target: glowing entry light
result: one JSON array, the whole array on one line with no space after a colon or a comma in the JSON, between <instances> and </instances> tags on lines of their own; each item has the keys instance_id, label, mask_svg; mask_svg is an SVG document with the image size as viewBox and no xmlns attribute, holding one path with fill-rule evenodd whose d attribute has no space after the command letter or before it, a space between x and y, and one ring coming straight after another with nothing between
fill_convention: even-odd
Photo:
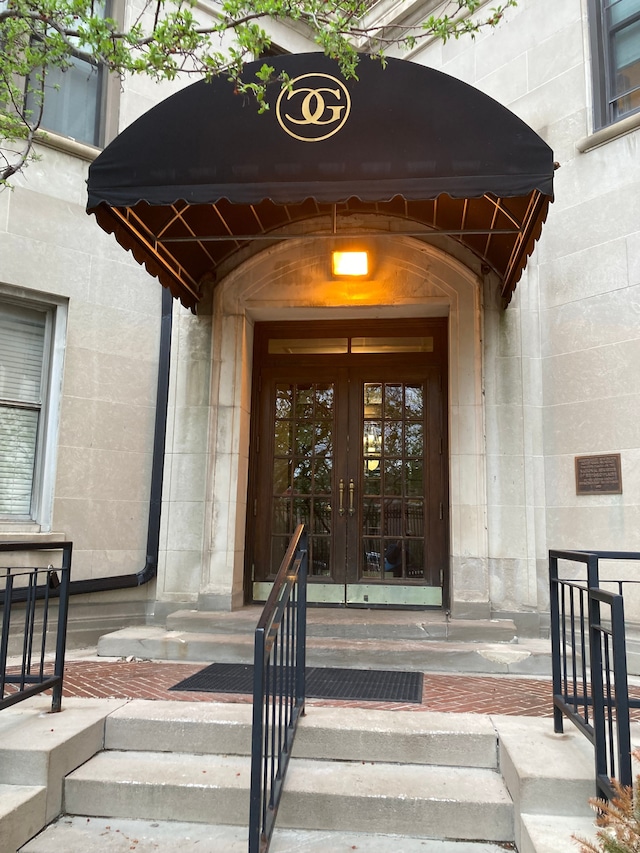
<instances>
[{"instance_id":1,"label":"glowing entry light","mask_svg":"<svg viewBox=\"0 0 640 853\"><path fill-rule=\"evenodd\" d=\"M361 251L334 251L332 254L332 274L335 276L366 276L369 270L368 257L367 252Z\"/></svg>"}]
</instances>

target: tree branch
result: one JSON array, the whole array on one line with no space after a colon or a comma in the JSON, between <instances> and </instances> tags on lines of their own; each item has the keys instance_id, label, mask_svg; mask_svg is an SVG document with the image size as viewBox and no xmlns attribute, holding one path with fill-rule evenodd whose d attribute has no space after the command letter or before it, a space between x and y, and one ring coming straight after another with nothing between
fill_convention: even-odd
<instances>
[{"instance_id":1,"label":"tree branch","mask_svg":"<svg viewBox=\"0 0 640 853\"><path fill-rule=\"evenodd\" d=\"M114 20L101 17L97 11L104 8L104 0L0 0L0 154L6 165L0 170L0 186L27 163L42 116L45 72L53 68L66 69L74 59L94 68L101 66L116 74L145 74L157 80L173 79L180 74L210 78L221 74L237 81L242 90L254 94L258 110L268 109L264 96L268 76L259 75L255 82L241 82L242 67L247 58L261 55L272 39L262 27L270 20L289 21L303 25L317 45L337 60L345 77L355 76L360 55L356 45L367 45L372 53L384 62L384 50L394 45L407 49L434 37L448 40L496 26L507 8L515 6L518 0L504 0L479 17L474 14L480 11L484 0L443 0L438 13L417 24L367 23L370 4L364 0L219 0L220 10L209 23L201 24L195 18L191 0L147 0L129 29L122 29ZM25 113L23 88L16 86L15 80L22 79L39 106L37 121ZM26 146L22 153L13 152L13 142Z\"/></svg>"}]
</instances>

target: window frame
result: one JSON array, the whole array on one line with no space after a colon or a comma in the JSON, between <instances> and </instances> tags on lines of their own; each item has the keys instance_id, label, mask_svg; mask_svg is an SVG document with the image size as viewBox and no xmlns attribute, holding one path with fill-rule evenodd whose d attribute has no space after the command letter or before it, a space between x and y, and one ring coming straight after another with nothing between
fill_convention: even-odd
<instances>
[{"instance_id":1,"label":"window frame","mask_svg":"<svg viewBox=\"0 0 640 853\"><path fill-rule=\"evenodd\" d=\"M589 25L592 66L593 96L593 131L599 130L640 112L640 106L620 115L617 113L615 104L618 98L613 96L612 82L615 76L611 43L613 35L640 21L640 10L621 24L611 26L607 25L607 10L611 4L607 5L608 0L588 0Z\"/></svg>"},{"instance_id":2,"label":"window frame","mask_svg":"<svg viewBox=\"0 0 640 853\"><path fill-rule=\"evenodd\" d=\"M64 129L55 129L48 126L43 119L40 125L40 130L49 137L46 143L53 147L59 147L56 143L56 138L63 140L71 140L83 146L88 146L99 150L105 147L118 133L118 114L120 95L120 85L114 85L107 70L103 66L95 67L81 60L76 61L88 66L88 74L95 74L97 78L95 124L94 138L90 141L72 136ZM109 17L120 23L124 20L124 0L104 0L104 16ZM30 109L29 98L27 90L28 78L24 82L24 106Z\"/></svg>"},{"instance_id":3,"label":"window frame","mask_svg":"<svg viewBox=\"0 0 640 853\"><path fill-rule=\"evenodd\" d=\"M71 132L71 128L62 126L64 122L56 122L57 126L47 123L46 117L47 103L56 104L56 98L70 97L70 89L66 89L62 83L57 90L49 86L45 98L45 104L40 129L48 133L52 133L78 142L98 148L103 147L105 139L105 103L107 99L107 75L103 67L96 67L82 60L74 59L72 67L67 71L59 71L64 80L64 75L74 70L78 71L86 66L87 74L87 86L90 79L95 76L95 100L91 97L91 101L95 103L95 113L91 138L85 138L81 136L74 136ZM27 108L32 109L28 92L26 98ZM60 115L60 110L54 107L56 120ZM61 99L57 104L62 107ZM65 111L61 114L65 115L69 111Z\"/></svg>"},{"instance_id":4,"label":"window frame","mask_svg":"<svg viewBox=\"0 0 640 853\"><path fill-rule=\"evenodd\" d=\"M0 284L0 308L4 305L38 311L45 313L45 324L42 368L41 399L34 457L34 464L29 515L0 514L0 532L13 530L26 525L29 530L35 527L41 532L50 532L52 523L55 473L60 412L68 307L67 300L58 296L31 291L28 297L18 296L12 288Z\"/></svg>"}]
</instances>

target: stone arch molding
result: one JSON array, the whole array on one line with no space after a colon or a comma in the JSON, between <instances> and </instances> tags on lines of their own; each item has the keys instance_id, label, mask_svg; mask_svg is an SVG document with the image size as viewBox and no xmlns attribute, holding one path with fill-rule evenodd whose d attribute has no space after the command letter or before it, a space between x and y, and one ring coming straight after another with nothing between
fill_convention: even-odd
<instances>
[{"instance_id":1,"label":"stone arch molding","mask_svg":"<svg viewBox=\"0 0 640 853\"><path fill-rule=\"evenodd\" d=\"M316 316L401 316L408 310L411 316L442 316L448 314L451 304L457 302L460 291L479 289L479 278L470 267L438 247L422 242L418 239L399 236L392 238L363 234L363 241L371 249L373 272L367 281L350 284L333 281L330 276L329 264L331 240L306 237L277 244L254 256L228 274L216 289L216 308L226 314L246 314L250 321L285 318L307 312Z\"/></svg>"},{"instance_id":2,"label":"stone arch molding","mask_svg":"<svg viewBox=\"0 0 640 853\"><path fill-rule=\"evenodd\" d=\"M366 235L367 245L372 247L373 273L367 282L346 285L332 280L327 265L332 241L306 236L271 246L230 272L215 289L212 322L212 374L210 422L210 460L207 488L210 517L206 533L200 601L234 607L242 604L244 545L249 439L253 327L260 320L283 320L447 316L449 320L449 416L452 601L469 602L469 609L479 613L488 602L484 427L482 396L482 279L468 266L442 249L413 238Z\"/></svg>"}]
</instances>

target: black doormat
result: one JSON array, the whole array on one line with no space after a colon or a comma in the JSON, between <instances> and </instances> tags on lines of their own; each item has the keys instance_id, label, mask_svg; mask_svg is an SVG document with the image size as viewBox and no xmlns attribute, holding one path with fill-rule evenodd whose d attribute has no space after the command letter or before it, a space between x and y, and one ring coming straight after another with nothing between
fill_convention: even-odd
<instances>
[{"instance_id":1,"label":"black doormat","mask_svg":"<svg viewBox=\"0 0 640 853\"><path fill-rule=\"evenodd\" d=\"M423 674L418 672L363 670L339 668L306 668L306 694L308 698L414 703L422 703ZM215 663L175 685L171 690L244 694L253 695L253 665Z\"/></svg>"}]
</instances>

